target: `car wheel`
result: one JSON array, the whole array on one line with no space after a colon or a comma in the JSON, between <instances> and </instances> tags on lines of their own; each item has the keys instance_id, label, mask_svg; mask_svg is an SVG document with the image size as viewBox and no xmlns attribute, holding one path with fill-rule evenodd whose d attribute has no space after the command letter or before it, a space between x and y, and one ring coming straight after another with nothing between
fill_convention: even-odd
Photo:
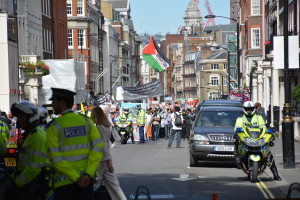
<instances>
[{"instance_id":1,"label":"car wheel","mask_svg":"<svg viewBox=\"0 0 300 200\"><path fill-rule=\"evenodd\" d=\"M190 167L196 167L197 166L198 160L194 158L192 154L190 154Z\"/></svg>"}]
</instances>

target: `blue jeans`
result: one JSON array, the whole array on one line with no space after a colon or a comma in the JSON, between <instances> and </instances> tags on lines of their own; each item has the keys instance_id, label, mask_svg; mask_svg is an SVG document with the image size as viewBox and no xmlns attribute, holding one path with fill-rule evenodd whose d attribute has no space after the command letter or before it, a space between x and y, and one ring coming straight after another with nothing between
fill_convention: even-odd
<instances>
[{"instance_id":1,"label":"blue jeans","mask_svg":"<svg viewBox=\"0 0 300 200\"><path fill-rule=\"evenodd\" d=\"M152 134L153 132L152 136L152 140L158 140L159 136L159 132L160 126L159 124L155 125L152 125Z\"/></svg>"},{"instance_id":2,"label":"blue jeans","mask_svg":"<svg viewBox=\"0 0 300 200\"><path fill-rule=\"evenodd\" d=\"M144 135L144 125L140 125L139 128L139 140L142 144L143 143L145 142Z\"/></svg>"},{"instance_id":3,"label":"blue jeans","mask_svg":"<svg viewBox=\"0 0 300 200\"><path fill-rule=\"evenodd\" d=\"M182 130L176 130L172 129L171 135L169 139L168 146L169 147L173 146L172 145L172 143L174 139L175 134L177 134L177 143L176 147L178 148L180 147L181 137Z\"/></svg>"},{"instance_id":4,"label":"blue jeans","mask_svg":"<svg viewBox=\"0 0 300 200\"><path fill-rule=\"evenodd\" d=\"M164 124L166 125L164 125L165 136L166 138L169 137L169 125Z\"/></svg>"}]
</instances>

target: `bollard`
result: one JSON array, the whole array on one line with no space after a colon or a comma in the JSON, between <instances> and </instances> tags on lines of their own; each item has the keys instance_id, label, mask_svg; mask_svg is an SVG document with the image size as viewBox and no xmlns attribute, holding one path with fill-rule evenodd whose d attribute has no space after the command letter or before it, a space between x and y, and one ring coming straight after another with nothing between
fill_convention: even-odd
<instances>
[{"instance_id":1,"label":"bollard","mask_svg":"<svg viewBox=\"0 0 300 200\"><path fill-rule=\"evenodd\" d=\"M218 194L217 193L213 193L212 196L212 200L218 200Z\"/></svg>"}]
</instances>

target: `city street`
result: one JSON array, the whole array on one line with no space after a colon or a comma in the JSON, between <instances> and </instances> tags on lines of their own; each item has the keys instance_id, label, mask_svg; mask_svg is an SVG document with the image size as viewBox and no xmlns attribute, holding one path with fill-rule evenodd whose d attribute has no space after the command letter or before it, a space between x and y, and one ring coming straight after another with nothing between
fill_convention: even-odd
<instances>
[{"instance_id":1,"label":"city street","mask_svg":"<svg viewBox=\"0 0 300 200\"><path fill-rule=\"evenodd\" d=\"M188 142L183 140L181 144L182 148L175 148L174 141L171 149L167 149L167 140L161 138L158 142L148 142L145 144L129 144L123 145L119 144L111 150L112 153L115 170L125 194L128 199L134 199L135 192L138 186L143 185L147 186L151 194L151 199L171 199L208 200L212 199L213 192L217 194L219 200L246 199L276 199L285 197L284 188L288 188L291 181L299 180L300 175L299 168L292 170L284 170L282 167L282 153L280 156L281 144L281 140L277 138L276 144L272 151L279 154L275 157L279 171L282 176L283 180L275 183L272 179L272 174L269 169L261 176L258 183L252 183L247 180L247 176L240 170L236 168L234 163L216 162L202 163L197 167L190 168L189 163ZM296 153L296 162L299 166L299 153ZM296 152L299 152L299 143L296 143ZM300 194L295 191L296 197L300 197ZM141 199L146 199L144 195Z\"/></svg>"}]
</instances>

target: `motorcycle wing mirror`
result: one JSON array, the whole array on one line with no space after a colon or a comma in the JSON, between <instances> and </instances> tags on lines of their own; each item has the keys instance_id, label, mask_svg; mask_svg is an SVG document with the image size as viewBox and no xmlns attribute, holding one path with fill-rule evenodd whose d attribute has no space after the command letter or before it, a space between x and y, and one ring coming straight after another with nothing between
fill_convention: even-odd
<instances>
[{"instance_id":1,"label":"motorcycle wing mirror","mask_svg":"<svg viewBox=\"0 0 300 200\"><path fill-rule=\"evenodd\" d=\"M268 133L272 133L273 131L274 130L269 128L265 131Z\"/></svg>"},{"instance_id":2,"label":"motorcycle wing mirror","mask_svg":"<svg viewBox=\"0 0 300 200\"><path fill-rule=\"evenodd\" d=\"M236 131L237 133L241 133L242 132L242 128L237 128Z\"/></svg>"}]
</instances>

